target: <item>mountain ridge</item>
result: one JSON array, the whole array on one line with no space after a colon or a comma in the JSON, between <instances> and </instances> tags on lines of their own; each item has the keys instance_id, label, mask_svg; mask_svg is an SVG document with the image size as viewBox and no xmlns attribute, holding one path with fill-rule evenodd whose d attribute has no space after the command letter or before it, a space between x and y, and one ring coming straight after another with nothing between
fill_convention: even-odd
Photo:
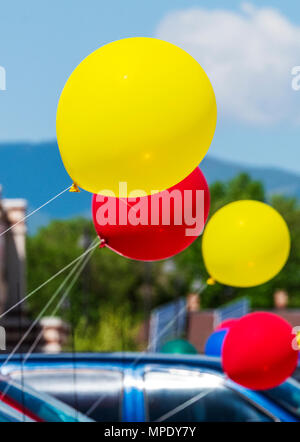
<instances>
[{"instance_id":1,"label":"mountain ridge","mask_svg":"<svg viewBox=\"0 0 300 442\"><path fill-rule=\"evenodd\" d=\"M28 210L30 211L38 207L69 186L71 181L63 166L57 145L55 141L36 143L0 143L0 184L3 186L3 198L25 198L28 202ZM209 184L215 181L227 181L239 173L246 172L254 179L262 181L268 194L278 193L295 197L300 199L300 176L295 173L272 167L257 167L216 158L208 155L202 162L200 166ZM34 231L41 225L47 224L53 218L66 218L77 215L90 216L91 204L91 197L89 193L83 191L78 194L71 194L67 192L59 198L51 203L40 212L31 217L28 223L30 232Z\"/></svg>"}]
</instances>

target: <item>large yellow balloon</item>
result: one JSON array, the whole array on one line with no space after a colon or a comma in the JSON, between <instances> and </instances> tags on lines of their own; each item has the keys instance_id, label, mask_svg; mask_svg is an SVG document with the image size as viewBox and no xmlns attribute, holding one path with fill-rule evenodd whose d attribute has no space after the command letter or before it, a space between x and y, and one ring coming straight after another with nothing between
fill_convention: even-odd
<instances>
[{"instance_id":1,"label":"large yellow balloon","mask_svg":"<svg viewBox=\"0 0 300 442\"><path fill-rule=\"evenodd\" d=\"M268 205L257 201L243 200L226 205L215 213L209 221L205 229L202 241L202 249L204 261L208 272L214 280L229 286L248 287L259 285L271 279L282 269L289 255L290 247L290 237L287 225L281 215L274 209Z\"/></svg>"},{"instance_id":2,"label":"large yellow balloon","mask_svg":"<svg viewBox=\"0 0 300 442\"><path fill-rule=\"evenodd\" d=\"M65 168L75 183L84 189L94 193L108 194L105 189L112 191L119 197L119 182L127 182L128 192L140 189L149 194L153 191L160 191L175 185L187 176L201 161L209 148L215 131L217 110L213 89L207 76L199 64L187 53L176 46L161 40L150 38L130 38L111 43L100 48L83 60L70 76L61 95L57 112L57 133L58 143Z\"/></svg>"}]
</instances>

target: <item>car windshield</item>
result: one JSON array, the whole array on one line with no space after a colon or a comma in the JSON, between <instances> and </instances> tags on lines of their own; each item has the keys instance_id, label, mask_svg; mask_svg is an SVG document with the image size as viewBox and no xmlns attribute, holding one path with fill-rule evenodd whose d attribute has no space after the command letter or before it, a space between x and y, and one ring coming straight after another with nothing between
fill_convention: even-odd
<instances>
[{"instance_id":1,"label":"car windshield","mask_svg":"<svg viewBox=\"0 0 300 442\"><path fill-rule=\"evenodd\" d=\"M261 392L267 397L285 409L293 414L297 417L300 417L300 384L292 378L277 387L272 389Z\"/></svg>"},{"instance_id":2,"label":"car windshield","mask_svg":"<svg viewBox=\"0 0 300 442\"><path fill-rule=\"evenodd\" d=\"M174 369L164 370L151 368L146 372L144 377L145 381L145 404L147 420L151 422L268 422L273 421L273 418L254 404L228 387L221 376L209 373L182 369Z\"/></svg>"},{"instance_id":3,"label":"car windshield","mask_svg":"<svg viewBox=\"0 0 300 442\"><path fill-rule=\"evenodd\" d=\"M0 377L0 400L21 410L24 410L24 413L31 417L35 420L47 422L91 422L92 420L76 410L56 399L46 394L37 392L30 387L22 385L11 379L3 377Z\"/></svg>"}]
</instances>

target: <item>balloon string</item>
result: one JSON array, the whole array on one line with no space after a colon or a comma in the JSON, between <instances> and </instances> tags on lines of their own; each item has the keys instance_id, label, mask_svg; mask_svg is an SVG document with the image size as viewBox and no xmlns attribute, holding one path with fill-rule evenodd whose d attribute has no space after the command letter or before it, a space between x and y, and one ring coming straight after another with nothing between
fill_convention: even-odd
<instances>
[{"instance_id":1,"label":"balloon string","mask_svg":"<svg viewBox=\"0 0 300 442\"><path fill-rule=\"evenodd\" d=\"M49 200L33 211L27 215L5 230L6 231L1 232L0 237L7 233L8 232L12 229L19 224L23 222L30 217L49 204L66 192L72 187L70 186L68 186L68 187L53 197Z\"/></svg>"},{"instance_id":2,"label":"balloon string","mask_svg":"<svg viewBox=\"0 0 300 442\"><path fill-rule=\"evenodd\" d=\"M70 284L66 289L63 295L53 310L50 315L51 318L55 316L57 312L60 308L69 294L71 290L75 284L87 263L90 259L95 250L94 248L89 255L82 261L79 262L75 270L78 270ZM41 330L41 331L35 340L26 354L24 360L24 364L28 359L43 336L43 330ZM63 285L70 279L71 274L69 274L69 275L64 282ZM74 272L73 270L72 275Z\"/></svg>"},{"instance_id":3,"label":"balloon string","mask_svg":"<svg viewBox=\"0 0 300 442\"><path fill-rule=\"evenodd\" d=\"M190 399L184 402L180 405L172 409L168 412L157 419L153 422L163 422L165 421L176 414L183 411L183 410L204 398L209 394L211 394L214 390L212 389L207 391L203 391L194 396Z\"/></svg>"},{"instance_id":4,"label":"balloon string","mask_svg":"<svg viewBox=\"0 0 300 442\"><path fill-rule=\"evenodd\" d=\"M25 333L20 339L19 341L3 363L0 367L1 371L5 367L11 358L16 352L20 346L28 336L47 310L49 306L53 303L63 288L67 283L76 271L78 271L74 278L76 282L76 280L85 265L90 258L92 254L95 250L96 245L93 244L97 241L97 239L93 241L92 246L94 246L89 249L89 253L86 257L85 255L80 257L81 259L77 262L73 268L64 280L59 286L38 315ZM67 295L74 284L74 281L66 290L65 294L63 298Z\"/></svg>"},{"instance_id":5,"label":"balloon string","mask_svg":"<svg viewBox=\"0 0 300 442\"><path fill-rule=\"evenodd\" d=\"M11 311L41 289L49 283L58 276L69 268L84 256L90 252L92 250L97 247L98 247L99 242L97 244L88 249L70 263L60 270L46 281L39 286L19 301L3 313L0 315L0 319L1 319L5 316Z\"/></svg>"},{"instance_id":6,"label":"balloon string","mask_svg":"<svg viewBox=\"0 0 300 442\"><path fill-rule=\"evenodd\" d=\"M53 317L64 301L69 294L85 266L89 260L96 249L97 243L96 246L90 248L89 253L84 259L81 255L81 261L77 263L72 270L49 300L47 304L43 309L40 314L29 328L22 338L18 343L13 350L8 356L1 366L1 372L5 366L16 352L22 343L30 333L33 328L37 323L41 317L45 312L48 306L52 303L66 283L68 282L71 277L75 273L73 279L63 295L55 308L52 312L51 317ZM43 331L42 329L38 336L30 348L23 360L23 365L26 362L36 346L41 339L43 335ZM4 397L10 388L11 382L9 381L4 391L1 393L0 400ZM94 244L97 239L91 243Z\"/></svg>"}]
</instances>

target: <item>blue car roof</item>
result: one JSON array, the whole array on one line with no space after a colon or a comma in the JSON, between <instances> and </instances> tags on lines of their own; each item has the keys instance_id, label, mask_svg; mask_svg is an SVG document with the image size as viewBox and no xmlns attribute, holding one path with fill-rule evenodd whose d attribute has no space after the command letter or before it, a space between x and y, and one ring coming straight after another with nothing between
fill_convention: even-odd
<instances>
[{"instance_id":1,"label":"blue car roof","mask_svg":"<svg viewBox=\"0 0 300 442\"><path fill-rule=\"evenodd\" d=\"M76 357L76 361L84 363L91 362L95 363L100 362L123 364L146 363L179 364L187 364L191 366L200 366L213 369L218 371L222 371L221 359L217 357L211 357L203 355L187 355L171 354L149 353L120 352L116 353L76 353L75 355L72 353L48 354L32 354L26 362L32 364L37 364L45 362L57 363L72 362ZM22 360L22 355L16 354L10 358L9 364L18 363ZM5 362L7 355L1 353L0 358L0 371L2 361Z\"/></svg>"},{"instance_id":2,"label":"blue car roof","mask_svg":"<svg viewBox=\"0 0 300 442\"><path fill-rule=\"evenodd\" d=\"M172 354L154 353L132 352L95 353L80 353L75 354L71 353L60 353L56 354L34 353L27 359L33 361L48 360L59 361L65 360L69 360L74 358L84 360L115 360L124 361L124 359L131 361L138 358L140 360L151 360L176 362L180 360L187 362L197 362L212 364L221 366L221 359L218 357L212 357L204 355L190 355ZM9 359L11 360L20 361L24 355L16 354ZM0 356L0 360L5 360L8 354L1 353Z\"/></svg>"}]
</instances>

